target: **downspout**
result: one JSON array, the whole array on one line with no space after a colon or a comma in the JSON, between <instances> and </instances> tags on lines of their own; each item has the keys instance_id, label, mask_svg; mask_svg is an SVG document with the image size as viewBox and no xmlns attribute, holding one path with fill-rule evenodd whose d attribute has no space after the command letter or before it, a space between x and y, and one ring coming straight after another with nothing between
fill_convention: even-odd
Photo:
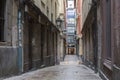
<instances>
[{"instance_id":1,"label":"downspout","mask_svg":"<svg viewBox=\"0 0 120 80\"><path fill-rule=\"evenodd\" d=\"M99 72L98 71L98 51L97 53L98 49L97 40L98 42L97 38L98 40L97 35L97 0L92 0L94 9L94 23L93 21L94 25L93 28L94 26L93 34L94 32L94 63L95 67L94 65L95 69L95 73Z\"/></svg>"},{"instance_id":2,"label":"downspout","mask_svg":"<svg viewBox=\"0 0 120 80\"><path fill-rule=\"evenodd\" d=\"M18 22L17 22L18 36L18 51L17 49L18 53L18 65L19 73L22 73L23 71L23 62L22 58L23 60L22 49L23 51L22 46L22 18L21 5L21 1L19 0L18 13L18 19L17 17L18 21L17 19Z\"/></svg>"}]
</instances>

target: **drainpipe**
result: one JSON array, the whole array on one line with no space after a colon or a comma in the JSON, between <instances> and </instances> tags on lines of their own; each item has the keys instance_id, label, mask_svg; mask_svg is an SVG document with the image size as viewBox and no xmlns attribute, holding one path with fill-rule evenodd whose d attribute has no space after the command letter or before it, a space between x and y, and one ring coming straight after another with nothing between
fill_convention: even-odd
<instances>
[{"instance_id":1,"label":"drainpipe","mask_svg":"<svg viewBox=\"0 0 120 80\"><path fill-rule=\"evenodd\" d=\"M98 42L97 37L97 0L92 0L94 9L94 26L93 24L94 30L93 29L94 37L94 63L95 67L94 65L95 69L95 73L99 72L98 71L98 54L97 50L98 52L97 48L98 50L97 40Z\"/></svg>"},{"instance_id":2,"label":"drainpipe","mask_svg":"<svg viewBox=\"0 0 120 80\"><path fill-rule=\"evenodd\" d=\"M19 4L18 13L18 20L17 21L19 22L17 22L18 36L18 68L20 73L24 72L23 71L23 62L22 58L23 60L23 55L22 42L22 17L21 4L21 0L19 0Z\"/></svg>"}]
</instances>

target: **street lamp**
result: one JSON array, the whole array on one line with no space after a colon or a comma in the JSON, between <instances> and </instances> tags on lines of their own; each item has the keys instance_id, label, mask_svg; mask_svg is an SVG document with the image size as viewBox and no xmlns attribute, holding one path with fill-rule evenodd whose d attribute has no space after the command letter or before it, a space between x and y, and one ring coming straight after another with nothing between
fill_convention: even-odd
<instances>
[{"instance_id":1,"label":"street lamp","mask_svg":"<svg viewBox=\"0 0 120 80\"><path fill-rule=\"evenodd\" d=\"M59 18L56 19L56 24L58 28L61 26L62 20Z\"/></svg>"}]
</instances>

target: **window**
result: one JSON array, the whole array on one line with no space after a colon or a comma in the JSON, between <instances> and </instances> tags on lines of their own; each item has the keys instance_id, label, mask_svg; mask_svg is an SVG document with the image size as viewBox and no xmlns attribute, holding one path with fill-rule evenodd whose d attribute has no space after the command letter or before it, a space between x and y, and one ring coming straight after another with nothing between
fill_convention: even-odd
<instances>
[{"instance_id":1,"label":"window","mask_svg":"<svg viewBox=\"0 0 120 80\"><path fill-rule=\"evenodd\" d=\"M67 27L67 32L70 33L74 34L75 32L75 27Z\"/></svg>"},{"instance_id":2,"label":"window","mask_svg":"<svg viewBox=\"0 0 120 80\"><path fill-rule=\"evenodd\" d=\"M47 17L49 17L49 8L47 6Z\"/></svg>"},{"instance_id":3,"label":"window","mask_svg":"<svg viewBox=\"0 0 120 80\"><path fill-rule=\"evenodd\" d=\"M51 20L53 23L53 13L51 13Z\"/></svg>"},{"instance_id":4,"label":"window","mask_svg":"<svg viewBox=\"0 0 120 80\"><path fill-rule=\"evenodd\" d=\"M57 4L55 2L55 20L57 17Z\"/></svg>"},{"instance_id":5,"label":"window","mask_svg":"<svg viewBox=\"0 0 120 80\"><path fill-rule=\"evenodd\" d=\"M4 19L5 21L4 17L5 15L4 14L5 10L5 6L6 0L0 0L0 41L4 41Z\"/></svg>"},{"instance_id":6,"label":"window","mask_svg":"<svg viewBox=\"0 0 120 80\"><path fill-rule=\"evenodd\" d=\"M67 39L68 44L69 43L73 43L74 41L74 36L68 36Z\"/></svg>"},{"instance_id":7,"label":"window","mask_svg":"<svg viewBox=\"0 0 120 80\"><path fill-rule=\"evenodd\" d=\"M68 30L75 30L75 27L67 27Z\"/></svg>"},{"instance_id":8,"label":"window","mask_svg":"<svg viewBox=\"0 0 120 80\"><path fill-rule=\"evenodd\" d=\"M107 55L106 53L107 59L111 59L111 0L106 0L106 51Z\"/></svg>"},{"instance_id":9,"label":"window","mask_svg":"<svg viewBox=\"0 0 120 80\"><path fill-rule=\"evenodd\" d=\"M45 5L43 1L41 1L42 11L45 12Z\"/></svg>"},{"instance_id":10,"label":"window","mask_svg":"<svg viewBox=\"0 0 120 80\"><path fill-rule=\"evenodd\" d=\"M53 0L51 0L51 10L53 5Z\"/></svg>"}]
</instances>

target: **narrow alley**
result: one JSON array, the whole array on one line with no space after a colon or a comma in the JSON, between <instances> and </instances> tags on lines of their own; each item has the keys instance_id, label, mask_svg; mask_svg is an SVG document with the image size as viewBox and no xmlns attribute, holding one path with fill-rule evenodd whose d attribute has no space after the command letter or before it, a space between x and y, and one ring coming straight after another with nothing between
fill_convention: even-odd
<instances>
[{"instance_id":1,"label":"narrow alley","mask_svg":"<svg viewBox=\"0 0 120 80\"><path fill-rule=\"evenodd\" d=\"M6 80L103 80L98 76L100 75L95 74L94 71L82 64L81 63L81 62L76 55L66 55L65 59L66 60L60 63L62 64L51 67L48 67L43 69L39 69L39 70L26 73L19 76L11 77L13 78L3 79Z\"/></svg>"},{"instance_id":2,"label":"narrow alley","mask_svg":"<svg viewBox=\"0 0 120 80\"><path fill-rule=\"evenodd\" d=\"M0 80L57 80L120 80L120 0L0 0Z\"/></svg>"}]
</instances>

